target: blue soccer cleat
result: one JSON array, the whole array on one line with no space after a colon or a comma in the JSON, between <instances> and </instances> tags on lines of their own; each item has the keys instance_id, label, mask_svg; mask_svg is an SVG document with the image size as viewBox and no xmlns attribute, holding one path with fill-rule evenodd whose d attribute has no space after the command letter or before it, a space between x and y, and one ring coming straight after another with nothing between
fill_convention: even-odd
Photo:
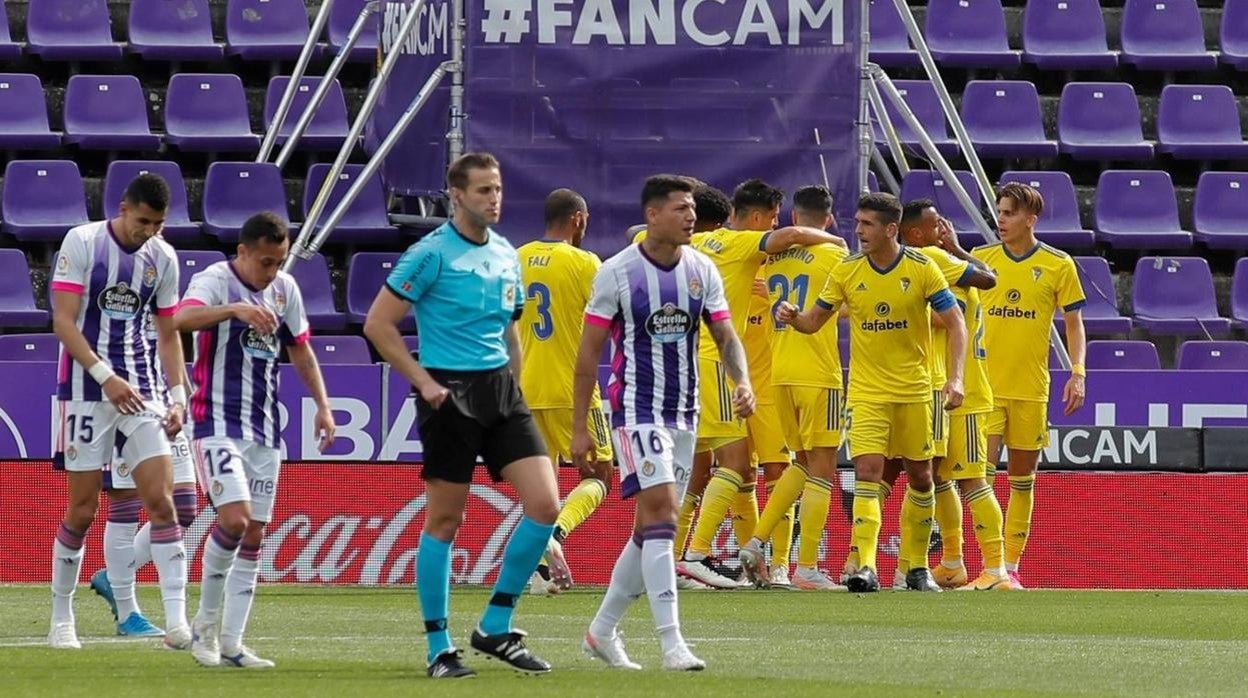
<instances>
[{"instance_id":1,"label":"blue soccer cleat","mask_svg":"<svg viewBox=\"0 0 1248 698\"><path fill-rule=\"evenodd\" d=\"M117 624L117 634L122 636L137 637L164 637L165 632L151 623L151 622L138 612L132 612L125 621Z\"/></svg>"},{"instance_id":2,"label":"blue soccer cleat","mask_svg":"<svg viewBox=\"0 0 1248 698\"><path fill-rule=\"evenodd\" d=\"M91 576L90 583L90 588L98 595L104 599L109 606L115 621L118 621L118 609L112 588L107 576L105 569L100 569Z\"/></svg>"}]
</instances>

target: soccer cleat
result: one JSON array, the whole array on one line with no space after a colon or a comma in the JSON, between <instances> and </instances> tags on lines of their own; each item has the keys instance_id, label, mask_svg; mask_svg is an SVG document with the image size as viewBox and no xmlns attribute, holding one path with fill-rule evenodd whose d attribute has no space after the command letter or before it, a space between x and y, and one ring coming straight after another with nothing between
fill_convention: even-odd
<instances>
[{"instance_id":1,"label":"soccer cleat","mask_svg":"<svg viewBox=\"0 0 1248 698\"><path fill-rule=\"evenodd\" d=\"M867 567L861 567L853 574L848 577L846 584L849 592L856 593L861 593L878 592L880 588L878 577L874 569Z\"/></svg>"},{"instance_id":2,"label":"soccer cleat","mask_svg":"<svg viewBox=\"0 0 1248 698\"><path fill-rule=\"evenodd\" d=\"M677 571L687 576L711 587L721 589L734 589L740 586L738 581L725 576L717 571L718 562L709 556L697 561L687 560L683 561L683 565L679 566Z\"/></svg>"},{"instance_id":3,"label":"soccer cleat","mask_svg":"<svg viewBox=\"0 0 1248 698\"><path fill-rule=\"evenodd\" d=\"M770 585L774 588L789 589L793 587L793 583L790 579L787 566L782 565L772 567L770 577Z\"/></svg>"},{"instance_id":4,"label":"soccer cleat","mask_svg":"<svg viewBox=\"0 0 1248 698\"><path fill-rule=\"evenodd\" d=\"M555 584L559 590L566 590L571 588L573 584L572 574L564 556L561 543L552 536L547 544L546 555L551 582Z\"/></svg>"},{"instance_id":5,"label":"soccer cleat","mask_svg":"<svg viewBox=\"0 0 1248 698\"><path fill-rule=\"evenodd\" d=\"M906 587L910 590L925 592L942 592L941 588L934 579L930 570L925 567L917 567L909 570L906 576Z\"/></svg>"},{"instance_id":6,"label":"soccer cleat","mask_svg":"<svg viewBox=\"0 0 1248 698\"><path fill-rule=\"evenodd\" d=\"M1012 582L1008 576L1000 576L984 571L979 577L967 584L958 588L959 591L987 591L991 590L1002 591L1008 591L1013 589Z\"/></svg>"},{"instance_id":7,"label":"soccer cleat","mask_svg":"<svg viewBox=\"0 0 1248 698\"><path fill-rule=\"evenodd\" d=\"M137 611L131 613L126 620L116 625L118 635L122 636L137 637L163 637L166 633L154 625Z\"/></svg>"},{"instance_id":8,"label":"soccer cleat","mask_svg":"<svg viewBox=\"0 0 1248 698\"><path fill-rule=\"evenodd\" d=\"M1024 591L1027 589L1022 583L1016 570L1012 571L1007 570L1007 575L1011 583L1011 590Z\"/></svg>"},{"instance_id":9,"label":"soccer cleat","mask_svg":"<svg viewBox=\"0 0 1248 698\"><path fill-rule=\"evenodd\" d=\"M676 578L676 586L678 590L685 591L697 591L710 590L711 587L697 580L690 577L678 574Z\"/></svg>"},{"instance_id":10,"label":"soccer cleat","mask_svg":"<svg viewBox=\"0 0 1248 698\"><path fill-rule=\"evenodd\" d=\"M892 583L891 590L896 591L904 591L909 590L906 581L906 574L899 569L894 571L894 578Z\"/></svg>"},{"instance_id":11,"label":"soccer cleat","mask_svg":"<svg viewBox=\"0 0 1248 698\"><path fill-rule=\"evenodd\" d=\"M706 669L706 663L692 654L687 645L682 645L669 651L664 654L662 664L662 669L670 671L700 671Z\"/></svg>"},{"instance_id":12,"label":"soccer cleat","mask_svg":"<svg viewBox=\"0 0 1248 698\"><path fill-rule=\"evenodd\" d=\"M543 576L539 571L535 571L530 579L529 588L531 594L541 596L558 594L560 590L557 584Z\"/></svg>"},{"instance_id":13,"label":"soccer cleat","mask_svg":"<svg viewBox=\"0 0 1248 698\"><path fill-rule=\"evenodd\" d=\"M633 670L641 670L642 666L630 660L625 651L621 635L617 632L610 638L597 637L590 633L586 633L582 645L582 649L588 656L602 660L610 668Z\"/></svg>"},{"instance_id":14,"label":"soccer cleat","mask_svg":"<svg viewBox=\"0 0 1248 698\"><path fill-rule=\"evenodd\" d=\"M275 667L275 662L259 657L247 647L241 645L230 650L223 649L220 655L220 666L248 669L266 669Z\"/></svg>"},{"instance_id":15,"label":"soccer cleat","mask_svg":"<svg viewBox=\"0 0 1248 698\"><path fill-rule=\"evenodd\" d=\"M942 563L932 570L933 576L937 584L943 588L957 588L966 584L968 579L968 574L964 565L959 563L957 568L949 568Z\"/></svg>"},{"instance_id":16,"label":"soccer cleat","mask_svg":"<svg viewBox=\"0 0 1248 698\"><path fill-rule=\"evenodd\" d=\"M462 664L462 651L452 648L441 652L427 668L427 675L431 678L470 678L476 676L476 672Z\"/></svg>"},{"instance_id":17,"label":"soccer cleat","mask_svg":"<svg viewBox=\"0 0 1248 698\"><path fill-rule=\"evenodd\" d=\"M739 550L739 559L743 572L743 576L751 584L760 588L769 588L771 582L762 545L758 540L753 538Z\"/></svg>"},{"instance_id":18,"label":"soccer cleat","mask_svg":"<svg viewBox=\"0 0 1248 698\"><path fill-rule=\"evenodd\" d=\"M71 621L53 623L51 627L48 637L49 646L54 649L81 649L81 644L77 636L76 631L75 623Z\"/></svg>"},{"instance_id":19,"label":"soccer cleat","mask_svg":"<svg viewBox=\"0 0 1248 698\"><path fill-rule=\"evenodd\" d=\"M209 622L196 617L191 623L192 638L190 648L193 659L202 666L211 667L219 666L221 662L221 657L219 641L219 625L215 622Z\"/></svg>"},{"instance_id":20,"label":"soccer cleat","mask_svg":"<svg viewBox=\"0 0 1248 698\"><path fill-rule=\"evenodd\" d=\"M842 590L846 588L837 584L819 569L799 566L793 578L792 583L795 588L803 590L824 591L835 591Z\"/></svg>"},{"instance_id":21,"label":"soccer cleat","mask_svg":"<svg viewBox=\"0 0 1248 698\"><path fill-rule=\"evenodd\" d=\"M528 633L514 628L511 632L492 635L484 635L479 628L473 631L470 642L472 648L478 654L504 662L517 671L530 674L544 674L550 672L552 665L535 655L525 646L524 639Z\"/></svg>"},{"instance_id":22,"label":"soccer cleat","mask_svg":"<svg viewBox=\"0 0 1248 698\"><path fill-rule=\"evenodd\" d=\"M166 649L173 650L185 650L191 647L193 636L189 625L181 625L167 630L163 641L163 645Z\"/></svg>"},{"instance_id":23,"label":"soccer cleat","mask_svg":"<svg viewBox=\"0 0 1248 698\"><path fill-rule=\"evenodd\" d=\"M90 588L98 595L104 599L109 606L115 622L118 620L118 609L113 591L110 583L107 578L106 569L99 569L91 576L90 583Z\"/></svg>"}]
</instances>

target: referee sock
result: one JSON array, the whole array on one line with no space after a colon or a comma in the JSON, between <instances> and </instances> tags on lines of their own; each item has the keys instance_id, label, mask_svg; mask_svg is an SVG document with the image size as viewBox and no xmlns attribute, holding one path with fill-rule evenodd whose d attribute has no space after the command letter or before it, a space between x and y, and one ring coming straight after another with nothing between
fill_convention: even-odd
<instances>
[{"instance_id":1,"label":"referee sock","mask_svg":"<svg viewBox=\"0 0 1248 698\"><path fill-rule=\"evenodd\" d=\"M713 539L718 532L729 509L743 483L743 476L727 468L720 467L713 474L706 488L694 532L693 539L687 554L692 559L694 555L699 560L709 555Z\"/></svg>"},{"instance_id":2,"label":"referee sock","mask_svg":"<svg viewBox=\"0 0 1248 698\"><path fill-rule=\"evenodd\" d=\"M502 564L492 597L488 603L479 625L481 632L487 635L496 635L510 632L516 603L543 555L554 529L554 524L540 524L525 515L516 527L505 549Z\"/></svg>"},{"instance_id":3,"label":"referee sock","mask_svg":"<svg viewBox=\"0 0 1248 698\"><path fill-rule=\"evenodd\" d=\"M1009 476L1010 496L1005 518L1004 534L1005 561L1007 569L1016 569L1030 534L1031 519L1034 506L1034 491L1035 475L1027 476Z\"/></svg>"},{"instance_id":4,"label":"referee sock","mask_svg":"<svg viewBox=\"0 0 1248 698\"><path fill-rule=\"evenodd\" d=\"M881 522L880 483L858 480L855 484L855 493L853 505L853 544L858 553L858 569L866 567L877 570L876 556ZM803 530L803 538L807 534Z\"/></svg>"},{"instance_id":5,"label":"referee sock","mask_svg":"<svg viewBox=\"0 0 1248 698\"><path fill-rule=\"evenodd\" d=\"M984 569L1000 576L1005 574L1003 539L1002 529L1003 525L1003 517L999 504L991 487L985 485L966 494L966 502L971 511L975 534L982 554Z\"/></svg>"},{"instance_id":6,"label":"referee sock","mask_svg":"<svg viewBox=\"0 0 1248 698\"><path fill-rule=\"evenodd\" d=\"M759 512L755 481L741 484L732 505L732 522L735 536L739 547L743 547L755 534L759 520Z\"/></svg>"},{"instance_id":7,"label":"referee sock","mask_svg":"<svg viewBox=\"0 0 1248 698\"><path fill-rule=\"evenodd\" d=\"M424 623L428 645L427 662L432 663L437 656L453 647L448 628L450 581L450 542L440 540L427 533L422 533L417 551L416 570L417 591Z\"/></svg>"},{"instance_id":8,"label":"referee sock","mask_svg":"<svg viewBox=\"0 0 1248 698\"><path fill-rule=\"evenodd\" d=\"M565 537L586 520L603 502L607 493L607 486L600 479L590 478L582 481L568 495L555 523L556 527Z\"/></svg>"},{"instance_id":9,"label":"referee sock","mask_svg":"<svg viewBox=\"0 0 1248 698\"><path fill-rule=\"evenodd\" d=\"M686 493L682 501L678 516L677 529L674 545L674 556L678 560L683 558L693 520L701 500L701 496L693 493Z\"/></svg>"},{"instance_id":10,"label":"referee sock","mask_svg":"<svg viewBox=\"0 0 1248 698\"><path fill-rule=\"evenodd\" d=\"M800 516L801 540L799 545L798 560L799 567L812 568L817 567L819 547L826 524L831 499L832 483L825 479L811 476L807 478L804 486Z\"/></svg>"},{"instance_id":11,"label":"referee sock","mask_svg":"<svg viewBox=\"0 0 1248 698\"><path fill-rule=\"evenodd\" d=\"M935 514L935 496L932 490L922 492L908 486L900 517L903 522L908 522L908 529L903 527L901 535L900 550L909 565L906 571L916 568L928 568L928 553Z\"/></svg>"},{"instance_id":12,"label":"referee sock","mask_svg":"<svg viewBox=\"0 0 1248 698\"><path fill-rule=\"evenodd\" d=\"M942 561L961 561L963 556L963 533L962 529L963 511L962 504L954 483L950 481L942 483L936 486L935 499L935 517L940 529L942 540Z\"/></svg>"}]
</instances>

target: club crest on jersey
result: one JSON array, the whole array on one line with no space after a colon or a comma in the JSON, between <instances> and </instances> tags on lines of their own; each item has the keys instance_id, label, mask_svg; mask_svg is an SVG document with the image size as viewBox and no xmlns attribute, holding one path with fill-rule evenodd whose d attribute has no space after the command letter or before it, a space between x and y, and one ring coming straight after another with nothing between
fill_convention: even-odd
<instances>
[{"instance_id":1,"label":"club crest on jersey","mask_svg":"<svg viewBox=\"0 0 1248 698\"><path fill-rule=\"evenodd\" d=\"M126 477L129 473L129 468L128 464L123 463L117 467L117 472L118 476L122 477Z\"/></svg>"},{"instance_id":2,"label":"club crest on jersey","mask_svg":"<svg viewBox=\"0 0 1248 698\"><path fill-rule=\"evenodd\" d=\"M69 263L68 258L64 255L59 255L57 263L57 271L64 271L68 269Z\"/></svg>"},{"instance_id":3,"label":"club crest on jersey","mask_svg":"<svg viewBox=\"0 0 1248 698\"><path fill-rule=\"evenodd\" d=\"M691 277L688 282L688 286L687 288L689 296L694 299L701 299L703 294L703 288L702 281L697 277Z\"/></svg>"},{"instance_id":4,"label":"club crest on jersey","mask_svg":"<svg viewBox=\"0 0 1248 698\"><path fill-rule=\"evenodd\" d=\"M690 332L693 326L693 319L685 310L678 308L673 303L667 303L657 311L653 312L646 320L645 325L647 332L652 339L662 343L668 343L680 341Z\"/></svg>"},{"instance_id":5,"label":"club crest on jersey","mask_svg":"<svg viewBox=\"0 0 1248 698\"><path fill-rule=\"evenodd\" d=\"M276 335L271 334L263 335L248 327L240 336L240 342L243 352L253 358L263 360L276 360L278 356L278 347Z\"/></svg>"},{"instance_id":6,"label":"club crest on jersey","mask_svg":"<svg viewBox=\"0 0 1248 698\"><path fill-rule=\"evenodd\" d=\"M219 497L223 493L224 487L221 481L217 480L214 480L211 489L212 493L214 497Z\"/></svg>"},{"instance_id":7,"label":"club crest on jersey","mask_svg":"<svg viewBox=\"0 0 1248 698\"><path fill-rule=\"evenodd\" d=\"M653 476L656 470L656 467L654 463L648 460L643 462L643 465L641 471L644 476L649 477Z\"/></svg>"},{"instance_id":8,"label":"club crest on jersey","mask_svg":"<svg viewBox=\"0 0 1248 698\"><path fill-rule=\"evenodd\" d=\"M142 284L146 287L151 287L155 285L157 276L157 271L154 265L145 265L142 278Z\"/></svg>"},{"instance_id":9,"label":"club crest on jersey","mask_svg":"<svg viewBox=\"0 0 1248 698\"><path fill-rule=\"evenodd\" d=\"M1016 304L1020 302L1021 298L1021 292L1017 289L1011 289L1007 292L1006 301L1012 304Z\"/></svg>"},{"instance_id":10,"label":"club crest on jersey","mask_svg":"<svg viewBox=\"0 0 1248 698\"><path fill-rule=\"evenodd\" d=\"M276 291L274 297L274 303L276 314L280 316L284 315L286 310L287 302L285 295L280 291Z\"/></svg>"},{"instance_id":11,"label":"club crest on jersey","mask_svg":"<svg viewBox=\"0 0 1248 698\"><path fill-rule=\"evenodd\" d=\"M141 303L141 297L125 283L121 282L114 286L106 288L97 296L97 304L103 314L112 319L129 320L136 318L139 314Z\"/></svg>"},{"instance_id":12,"label":"club crest on jersey","mask_svg":"<svg viewBox=\"0 0 1248 698\"><path fill-rule=\"evenodd\" d=\"M512 306L515 302L515 287L511 284L507 284L504 290L503 298L505 306Z\"/></svg>"},{"instance_id":13,"label":"club crest on jersey","mask_svg":"<svg viewBox=\"0 0 1248 698\"><path fill-rule=\"evenodd\" d=\"M902 277L900 281L903 294L908 291L911 285L911 279L908 277Z\"/></svg>"},{"instance_id":14,"label":"club crest on jersey","mask_svg":"<svg viewBox=\"0 0 1248 698\"><path fill-rule=\"evenodd\" d=\"M70 460L76 460L78 453L76 448L73 444L67 447L65 453L66 457Z\"/></svg>"},{"instance_id":15,"label":"club crest on jersey","mask_svg":"<svg viewBox=\"0 0 1248 698\"><path fill-rule=\"evenodd\" d=\"M1038 281L1042 275L1043 271L1040 267L1034 265L1031 269L1033 278L1033 281Z\"/></svg>"}]
</instances>

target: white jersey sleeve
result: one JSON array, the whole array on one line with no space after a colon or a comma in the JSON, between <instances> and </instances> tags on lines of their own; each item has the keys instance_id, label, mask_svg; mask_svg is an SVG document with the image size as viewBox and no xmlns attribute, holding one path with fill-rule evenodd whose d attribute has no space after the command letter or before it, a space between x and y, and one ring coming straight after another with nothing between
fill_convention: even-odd
<instances>
[{"instance_id":1,"label":"white jersey sleeve","mask_svg":"<svg viewBox=\"0 0 1248 698\"><path fill-rule=\"evenodd\" d=\"M90 246L81 226L69 231L63 240L53 274L51 285L52 291L64 291L81 295L87 287L91 271L92 257Z\"/></svg>"},{"instance_id":2,"label":"white jersey sleeve","mask_svg":"<svg viewBox=\"0 0 1248 698\"><path fill-rule=\"evenodd\" d=\"M174 315L179 305L179 278L180 271L175 252L171 246L164 242L158 247L162 266L154 296L157 315L164 316Z\"/></svg>"},{"instance_id":3,"label":"white jersey sleeve","mask_svg":"<svg viewBox=\"0 0 1248 698\"><path fill-rule=\"evenodd\" d=\"M223 281L222 269L225 262L219 262L192 276L184 298L184 304L190 306L217 306L225 303L227 294Z\"/></svg>"},{"instance_id":4,"label":"white jersey sleeve","mask_svg":"<svg viewBox=\"0 0 1248 698\"><path fill-rule=\"evenodd\" d=\"M607 327L621 310L618 286L616 278L616 265L609 262L598 269L594 278L590 298L586 308L586 322L603 327Z\"/></svg>"}]
</instances>

